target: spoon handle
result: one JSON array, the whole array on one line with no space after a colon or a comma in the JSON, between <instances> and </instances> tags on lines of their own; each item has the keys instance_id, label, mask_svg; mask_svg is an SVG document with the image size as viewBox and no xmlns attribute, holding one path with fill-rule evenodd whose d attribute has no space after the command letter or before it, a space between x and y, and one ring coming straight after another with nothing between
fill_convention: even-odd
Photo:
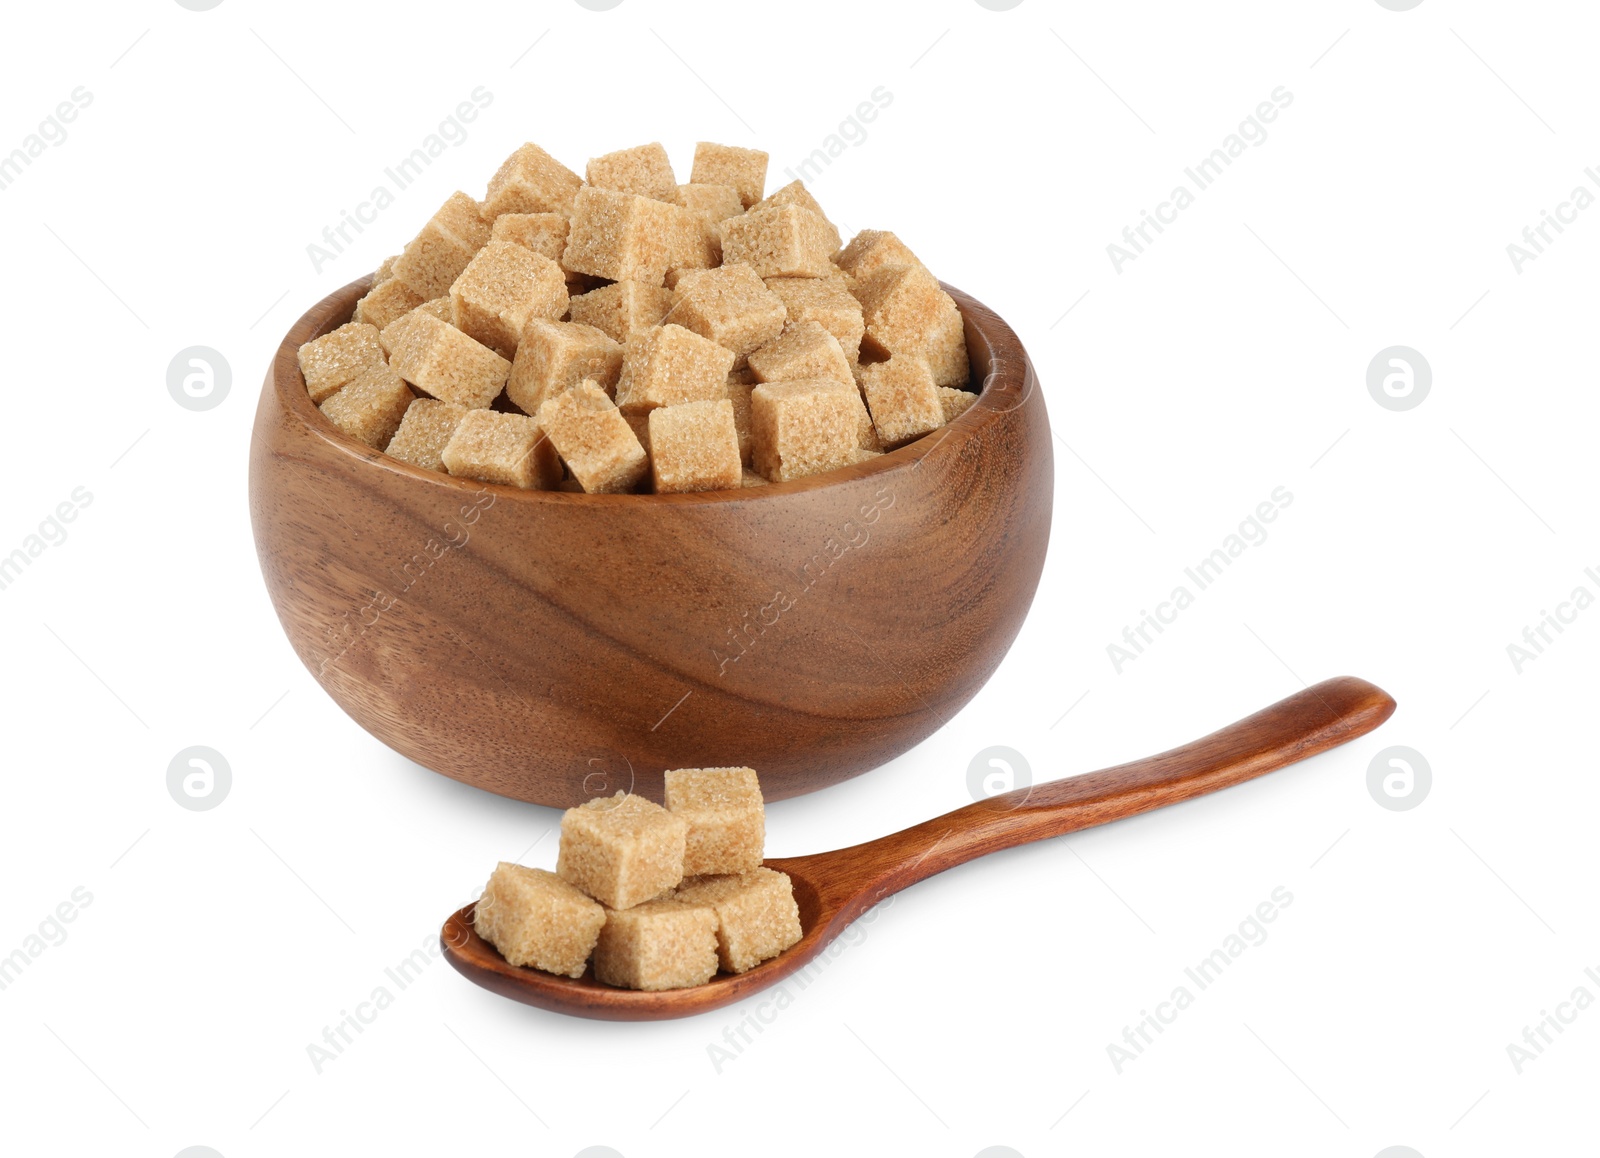
<instances>
[{"instance_id":1,"label":"spoon handle","mask_svg":"<svg viewBox=\"0 0 1600 1158\"><path fill-rule=\"evenodd\" d=\"M816 877L855 895L842 906L848 919L888 895L932 875L988 853L1103 824L1232 786L1320 753L1374 730L1392 714L1396 702L1380 688L1356 677L1339 677L1314 685L1203 738L1161 754L1095 772L1026 787L972 804L902 831L849 849L825 854L827 870Z\"/></svg>"}]
</instances>

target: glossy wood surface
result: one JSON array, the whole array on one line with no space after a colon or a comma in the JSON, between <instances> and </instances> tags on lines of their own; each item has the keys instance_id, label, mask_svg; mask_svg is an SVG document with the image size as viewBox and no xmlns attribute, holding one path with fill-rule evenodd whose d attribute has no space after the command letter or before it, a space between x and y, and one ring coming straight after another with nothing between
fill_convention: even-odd
<instances>
[{"instance_id":1,"label":"glossy wood surface","mask_svg":"<svg viewBox=\"0 0 1600 1158\"><path fill-rule=\"evenodd\" d=\"M1161 754L1096 772L1032 786L975 803L897 833L851 848L766 862L791 877L801 915L803 939L787 952L740 975L721 974L703 986L655 993L601 986L589 973L575 980L510 965L473 931L471 904L449 916L440 933L445 954L455 968L475 983L520 1002L571 1015L608 1020L654 1020L687 1016L727 1006L792 976L812 962L851 922L883 898L937 873L995 851L1103 824L1235 785L1322 752L1372 731L1391 716L1396 704L1383 690L1359 678L1342 677L1322 682L1201 739ZM889 977L902 963L884 962L884 974Z\"/></svg>"},{"instance_id":2,"label":"glossy wood surface","mask_svg":"<svg viewBox=\"0 0 1600 1158\"><path fill-rule=\"evenodd\" d=\"M741 764L757 768L771 800L814 790L881 765L933 733L985 684L1022 626L1042 570L1051 520L1052 440L1043 397L1021 342L1000 317L956 289L981 396L961 418L916 443L861 465L793 482L701 495L595 495L525 491L451 478L382 456L334 429L309 401L295 356L298 346L346 321L366 280L329 295L286 334L260 396L251 449L250 510L265 583L292 647L331 697L369 733L421 765L499 794L561 807L627 787L660 799L665 768Z\"/></svg>"}]
</instances>

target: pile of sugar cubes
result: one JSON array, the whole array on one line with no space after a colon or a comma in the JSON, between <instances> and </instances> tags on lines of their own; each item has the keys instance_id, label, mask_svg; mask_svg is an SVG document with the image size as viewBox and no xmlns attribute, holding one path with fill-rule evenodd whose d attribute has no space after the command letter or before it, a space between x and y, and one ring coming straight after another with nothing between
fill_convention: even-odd
<instances>
[{"instance_id":1,"label":"pile of sugar cubes","mask_svg":"<svg viewBox=\"0 0 1600 1158\"><path fill-rule=\"evenodd\" d=\"M803 933L789 877L764 866L764 809L756 772L744 767L670 770L665 773L665 808L630 792L594 799L563 814L556 873L501 861L475 907L474 929L510 963L577 979L592 961L594 977L603 984L641 990L662 990L704 984L718 972L741 973L795 945Z\"/></svg>"},{"instance_id":2,"label":"pile of sugar cubes","mask_svg":"<svg viewBox=\"0 0 1600 1158\"><path fill-rule=\"evenodd\" d=\"M956 304L907 246L890 232L863 229L847 245L800 180L764 197L767 153L701 141L688 184L678 184L664 148L655 142L590 159L584 180L534 144L519 147L491 179L483 202L455 192L399 255L384 262L349 323L300 347L299 362L311 398L336 428L397 460L460 477L530 489L670 493L738 488L821 473L894 449L941 427L972 405L964 327Z\"/></svg>"}]
</instances>

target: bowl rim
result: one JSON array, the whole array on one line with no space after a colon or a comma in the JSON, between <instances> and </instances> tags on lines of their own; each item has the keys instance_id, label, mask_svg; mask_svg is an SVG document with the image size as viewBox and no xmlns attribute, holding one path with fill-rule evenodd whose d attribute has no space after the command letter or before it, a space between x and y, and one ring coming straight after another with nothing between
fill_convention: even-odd
<instances>
[{"instance_id":1,"label":"bowl rim","mask_svg":"<svg viewBox=\"0 0 1600 1158\"><path fill-rule=\"evenodd\" d=\"M298 363L299 346L344 324L357 301L373 284L370 273L331 292L293 323L281 341L264 382L263 394L274 393L278 406L304 430L336 452L419 483L445 487L467 495L495 494L497 501L609 504L646 502L679 505L766 501L879 476L892 477L918 469L929 455L953 436L961 443L977 435L1026 402L1037 385L1034 369L1020 340L1002 317L978 300L941 280L940 284L956 302L967 328L969 360L973 361L971 336L975 331L986 347L989 366L973 404L953 421L904 446L854 464L792 480L747 487L684 493L599 493L528 489L453 476L395 459L338 430L312 402Z\"/></svg>"}]
</instances>

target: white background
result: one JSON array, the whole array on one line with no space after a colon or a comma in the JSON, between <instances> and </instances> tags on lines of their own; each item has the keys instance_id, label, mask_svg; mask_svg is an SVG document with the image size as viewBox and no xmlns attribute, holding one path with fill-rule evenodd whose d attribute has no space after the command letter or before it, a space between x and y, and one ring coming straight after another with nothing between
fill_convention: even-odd
<instances>
[{"instance_id":1,"label":"white background","mask_svg":"<svg viewBox=\"0 0 1600 1158\"><path fill-rule=\"evenodd\" d=\"M1404 13L1364 0L1333 3L914 5L625 2L606 13L563 2L349 5L228 0L209 12L131 1L6 10L0 152L11 149L80 84L93 103L1 196L8 450L0 555L18 546L78 486L93 499L0 598L6 666L7 801L0 822L0 956L18 948L80 886L93 900L0 996L0 1093L9 1153L167 1155L201 1144L227 1155L414 1153L478 1145L497 1153L911 1153L1371 1155L1396 1144L1437 1156L1592 1152L1600 1012L1590 1008L1519 1074L1506 1047L1600 968L1595 900L1593 703L1600 611L1588 610L1519 674L1506 648L1600 565L1593 513L1597 211L1584 213L1519 273L1505 249L1600 165L1588 6L1428 0ZM856 843L968 802L967 763L990 744L1018 749L1041 780L1116 763L1188 740L1330 674L1361 674L1400 700L1390 724L1346 748L1220 795L963 867L902 894L768 1028L718 1069L710 1050L755 1004L677 1022L626 1026L549 1016L478 990L438 961L320 1074L306 1049L477 890L497 858L553 865L555 812L470 790L398 758L346 718L294 658L264 594L248 523L245 461L259 380L280 337L302 310L398 249L452 189L478 194L504 155L531 138L580 171L587 156L659 138L685 174L698 138L767 148L774 187L879 85L893 102L811 187L842 228L894 228L938 274L999 310L1032 352L1057 433L1055 531L1032 617L993 681L947 728L899 760L855 781L768 809L769 853L787 855ZM335 261L316 272L305 249L480 84L495 98L469 132ZM1120 674L1105 650L1279 485L1294 496L1269 533ZM1119 1073L1106 1049L1280 885L1294 901L1226 974ZM1268 131L1121 273L1105 250L1280 85L1294 97ZM214 811L180 809L164 784L169 759L196 743L225 754L234 785ZM1368 361L1395 343L1423 352L1433 391L1406 413L1381 408L1365 388ZM234 383L216 409L191 413L167 394L166 365L191 344L222 352ZM1380 808L1366 788L1368 761L1394 743L1425 754L1434 787L1408 812Z\"/></svg>"}]
</instances>

